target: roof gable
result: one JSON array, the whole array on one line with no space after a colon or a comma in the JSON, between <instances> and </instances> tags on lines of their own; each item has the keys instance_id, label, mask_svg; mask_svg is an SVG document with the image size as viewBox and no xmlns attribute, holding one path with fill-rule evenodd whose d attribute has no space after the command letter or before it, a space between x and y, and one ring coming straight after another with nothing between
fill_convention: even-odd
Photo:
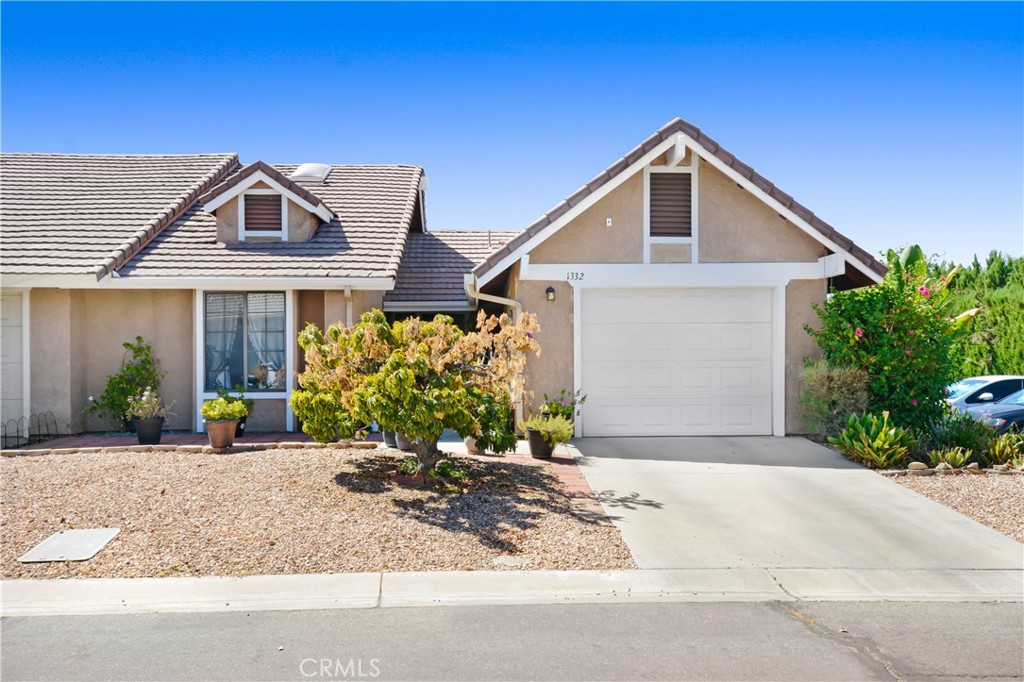
<instances>
[{"instance_id":1,"label":"roof gable","mask_svg":"<svg viewBox=\"0 0 1024 682\"><path fill-rule=\"evenodd\" d=\"M259 182L263 182L285 195L295 203L310 212L318 216L322 221L329 222L335 215L318 196L290 178L277 169L262 161L257 161L246 166L199 198L207 211L212 212L230 200Z\"/></svg>"},{"instance_id":2,"label":"roof gable","mask_svg":"<svg viewBox=\"0 0 1024 682\"><path fill-rule=\"evenodd\" d=\"M535 221L503 247L495 251L472 270L473 275L482 282L487 281L527 253L532 248L565 225L573 218L626 179L639 171L657 156L669 152L680 143L690 147L701 159L710 163L820 242L837 253L842 253L848 262L874 281L880 281L887 268L851 240L734 156L695 126L677 117L668 123Z\"/></svg>"}]
</instances>

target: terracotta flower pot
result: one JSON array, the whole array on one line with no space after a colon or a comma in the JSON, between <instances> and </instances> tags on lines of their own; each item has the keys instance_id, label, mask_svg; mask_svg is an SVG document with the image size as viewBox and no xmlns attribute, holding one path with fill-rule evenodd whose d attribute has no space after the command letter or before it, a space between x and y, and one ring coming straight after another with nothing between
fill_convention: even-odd
<instances>
[{"instance_id":1,"label":"terracotta flower pot","mask_svg":"<svg viewBox=\"0 0 1024 682\"><path fill-rule=\"evenodd\" d=\"M227 421L206 421L206 429L211 447L216 448L227 448L233 445L237 423L238 420L229 420Z\"/></svg>"}]
</instances>

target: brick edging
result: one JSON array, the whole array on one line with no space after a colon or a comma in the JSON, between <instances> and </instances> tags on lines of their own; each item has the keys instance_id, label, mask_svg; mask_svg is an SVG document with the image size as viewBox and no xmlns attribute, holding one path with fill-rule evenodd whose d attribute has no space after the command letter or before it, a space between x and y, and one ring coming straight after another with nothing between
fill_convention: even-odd
<instances>
[{"instance_id":1,"label":"brick edging","mask_svg":"<svg viewBox=\"0 0 1024 682\"><path fill-rule=\"evenodd\" d=\"M380 444L373 441L342 442L325 444L312 442L286 441L275 443L261 443L239 444L226 448L214 448L209 445L139 445L45 449L10 449L0 450L0 457L22 457L52 455L87 454L125 452L172 452L214 454L226 454L277 449L374 449Z\"/></svg>"}]
</instances>

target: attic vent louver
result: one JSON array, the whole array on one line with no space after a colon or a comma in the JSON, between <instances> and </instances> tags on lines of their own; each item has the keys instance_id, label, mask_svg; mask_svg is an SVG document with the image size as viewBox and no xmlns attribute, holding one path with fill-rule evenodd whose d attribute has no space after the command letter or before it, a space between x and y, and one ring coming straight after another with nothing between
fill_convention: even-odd
<instances>
[{"instance_id":1,"label":"attic vent louver","mask_svg":"<svg viewBox=\"0 0 1024 682\"><path fill-rule=\"evenodd\" d=\"M319 163L303 163L288 177L297 182L310 182L321 183L325 181L329 175L332 169L331 165Z\"/></svg>"}]
</instances>

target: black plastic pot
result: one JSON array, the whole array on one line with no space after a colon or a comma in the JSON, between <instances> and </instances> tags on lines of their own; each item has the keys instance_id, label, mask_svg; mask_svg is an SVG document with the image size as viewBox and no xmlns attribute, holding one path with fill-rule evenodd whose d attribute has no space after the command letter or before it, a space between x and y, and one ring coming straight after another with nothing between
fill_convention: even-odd
<instances>
[{"instance_id":1,"label":"black plastic pot","mask_svg":"<svg viewBox=\"0 0 1024 682\"><path fill-rule=\"evenodd\" d=\"M547 459L552 457L553 448L544 438L540 431L532 428L527 428L527 437L531 456L535 458Z\"/></svg>"},{"instance_id":2,"label":"black plastic pot","mask_svg":"<svg viewBox=\"0 0 1024 682\"><path fill-rule=\"evenodd\" d=\"M235 429L235 438L239 438L244 436L245 429L247 416L243 416L243 417L239 419Z\"/></svg>"},{"instance_id":3,"label":"black plastic pot","mask_svg":"<svg viewBox=\"0 0 1024 682\"><path fill-rule=\"evenodd\" d=\"M144 445L155 445L160 443L165 417L158 417L149 419L132 419L139 444Z\"/></svg>"},{"instance_id":4,"label":"black plastic pot","mask_svg":"<svg viewBox=\"0 0 1024 682\"><path fill-rule=\"evenodd\" d=\"M396 435L394 431L383 430L382 433L383 441L386 447L393 448L397 448Z\"/></svg>"},{"instance_id":5,"label":"black plastic pot","mask_svg":"<svg viewBox=\"0 0 1024 682\"><path fill-rule=\"evenodd\" d=\"M412 443L406 435L399 432L400 433L396 433L396 444L398 449L404 452L411 452L414 448Z\"/></svg>"}]
</instances>

